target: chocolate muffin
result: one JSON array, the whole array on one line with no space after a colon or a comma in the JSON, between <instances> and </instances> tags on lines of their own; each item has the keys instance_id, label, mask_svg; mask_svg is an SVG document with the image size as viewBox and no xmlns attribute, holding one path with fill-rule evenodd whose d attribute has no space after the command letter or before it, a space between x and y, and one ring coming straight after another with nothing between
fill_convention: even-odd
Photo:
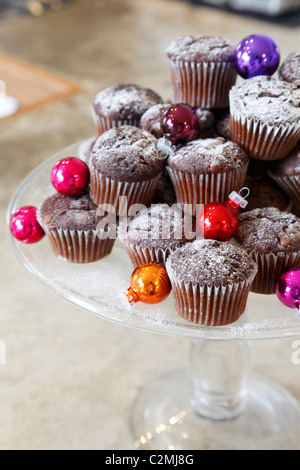
<instances>
[{"instance_id":1,"label":"chocolate muffin","mask_svg":"<svg viewBox=\"0 0 300 470\"><path fill-rule=\"evenodd\" d=\"M161 123L161 119L165 111L166 111L170 108L170 104L161 103L152 106L142 115L140 123L141 128L147 131L153 135L158 139L163 137L164 133L162 129Z\"/></svg>"},{"instance_id":2,"label":"chocolate muffin","mask_svg":"<svg viewBox=\"0 0 300 470\"><path fill-rule=\"evenodd\" d=\"M300 259L300 219L293 214L288 212L283 212L275 208L270 207L268 208L259 208L241 214L239 228L235 237L236 239L249 253L258 266L258 272L252 287L253 292L264 294L274 294L276 291L276 283L279 276L287 267L299 265Z\"/></svg>"},{"instance_id":3,"label":"chocolate muffin","mask_svg":"<svg viewBox=\"0 0 300 470\"><path fill-rule=\"evenodd\" d=\"M157 186L165 165L165 159L159 153L157 149L157 139L148 132L133 126L124 125L107 131L98 138L93 148L90 160L90 173L91 177L90 188L91 197L96 205L109 206L116 214L121 215L123 208L137 203L149 205L153 202ZM120 200L121 196L126 196L127 200Z\"/></svg>"},{"instance_id":4,"label":"chocolate muffin","mask_svg":"<svg viewBox=\"0 0 300 470\"><path fill-rule=\"evenodd\" d=\"M235 67L235 45L223 37L217 36L202 36L195 38L191 36L185 36L172 41L168 46L166 51L170 66L172 85L172 103L185 103L197 108L226 108L229 104L228 95L230 88L236 83L237 73Z\"/></svg>"},{"instance_id":5,"label":"chocolate muffin","mask_svg":"<svg viewBox=\"0 0 300 470\"><path fill-rule=\"evenodd\" d=\"M227 140L231 140L231 117L229 112L225 112L217 121L215 127L216 134L226 139Z\"/></svg>"},{"instance_id":6,"label":"chocolate muffin","mask_svg":"<svg viewBox=\"0 0 300 470\"><path fill-rule=\"evenodd\" d=\"M127 84L119 83L100 91L93 100L93 109L94 119L98 135L113 127L118 127L122 125L130 125L139 127L141 117L145 112L149 108L155 104L163 103L162 99L157 93L150 89L133 84Z\"/></svg>"},{"instance_id":7,"label":"chocolate muffin","mask_svg":"<svg viewBox=\"0 0 300 470\"><path fill-rule=\"evenodd\" d=\"M206 326L220 326L230 324L238 320L245 310L250 288L257 271L257 267L251 256L237 244L230 242L221 242L213 240L197 240L180 248L169 257L166 264L167 271L172 285L175 307L180 316L186 320L196 324Z\"/></svg>"},{"instance_id":8,"label":"chocolate muffin","mask_svg":"<svg viewBox=\"0 0 300 470\"><path fill-rule=\"evenodd\" d=\"M289 82L293 82L299 80L300 80L300 51L296 51L298 52L291 53L283 62L278 71L278 75L280 79Z\"/></svg>"},{"instance_id":9,"label":"chocolate muffin","mask_svg":"<svg viewBox=\"0 0 300 470\"><path fill-rule=\"evenodd\" d=\"M184 210L195 216L199 213L199 205L215 201L224 201L233 190L238 190L243 187L249 162L248 156L244 150L236 144L223 138L218 138L198 139L187 144L177 149L172 156L169 156L166 167L175 188L177 203L181 205Z\"/></svg>"},{"instance_id":10,"label":"chocolate muffin","mask_svg":"<svg viewBox=\"0 0 300 470\"><path fill-rule=\"evenodd\" d=\"M165 169L162 174L161 178L159 181L156 191L154 201L155 204L161 204L159 203L166 204L172 206L176 204L177 202L175 190L173 184L169 175L166 169Z\"/></svg>"},{"instance_id":11,"label":"chocolate muffin","mask_svg":"<svg viewBox=\"0 0 300 470\"><path fill-rule=\"evenodd\" d=\"M39 221L50 241L51 248L57 257L76 263L87 263L99 260L111 253L115 242L115 238L114 234L103 234L99 231L98 226L100 219L97 214L97 207L93 202L88 193L78 197L64 196L58 193L47 198L38 210L38 217Z\"/></svg>"},{"instance_id":12,"label":"chocolate muffin","mask_svg":"<svg viewBox=\"0 0 300 470\"><path fill-rule=\"evenodd\" d=\"M269 174L272 179L283 189L290 198L295 206L300 206L300 146L294 149L289 156L284 159L274 163L269 166Z\"/></svg>"},{"instance_id":13,"label":"chocolate muffin","mask_svg":"<svg viewBox=\"0 0 300 470\"><path fill-rule=\"evenodd\" d=\"M165 204L158 204L142 210L136 215L122 222L119 228L119 236L126 248L134 267L144 264L154 262L165 264L168 256L186 243L192 241L196 236L196 223L193 219L184 217L181 211L176 206L172 207Z\"/></svg>"},{"instance_id":14,"label":"chocolate muffin","mask_svg":"<svg viewBox=\"0 0 300 470\"><path fill-rule=\"evenodd\" d=\"M247 176L245 182L245 186L250 190L250 194L247 198L248 204L246 208L241 210L248 211L258 208L270 207L274 207L282 211L287 210L290 205L290 199L272 179L267 177L262 178L258 178Z\"/></svg>"},{"instance_id":15,"label":"chocolate muffin","mask_svg":"<svg viewBox=\"0 0 300 470\"><path fill-rule=\"evenodd\" d=\"M162 117L165 112L170 108L170 104L159 104L153 106L146 111L142 117L140 125L142 129L146 130L152 134L158 139L163 137L164 133L161 124ZM214 114L210 109L196 109L199 120L199 129L198 138L206 138L211 136L215 122L215 118Z\"/></svg>"},{"instance_id":16,"label":"chocolate muffin","mask_svg":"<svg viewBox=\"0 0 300 470\"><path fill-rule=\"evenodd\" d=\"M212 110L208 109L199 108L195 109L199 119L199 125L200 123L198 138L207 138L212 137L215 121L215 116Z\"/></svg>"},{"instance_id":17,"label":"chocolate muffin","mask_svg":"<svg viewBox=\"0 0 300 470\"><path fill-rule=\"evenodd\" d=\"M244 147L251 157L260 160L278 160L287 156L297 144L300 138L300 86L265 76L257 76L242 82L232 88L230 92L231 136L233 141Z\"/></svg>"}]
</instances>

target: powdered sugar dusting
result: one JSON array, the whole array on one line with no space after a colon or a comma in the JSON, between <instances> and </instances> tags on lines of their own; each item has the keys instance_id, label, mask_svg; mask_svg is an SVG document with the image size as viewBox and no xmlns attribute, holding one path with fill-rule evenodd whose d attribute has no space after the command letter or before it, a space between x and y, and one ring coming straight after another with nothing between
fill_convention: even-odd
<instances>
[{"instance_id":1,"label":"powdered sugar dusting","mask_svg":"<svg viewBox=\"0 0 300 470\"><path fill-rule=\"evenodd\" d=\"M269 207L267 208L260 208L251 210L240 215L240 225L236 237L237 241L247 248L263 252L274 252L272 253L300 251L300 219L291 213L283 212L276 208Z\"/></svg>"},{"instance_id":2,"label":"powdered sugar dusting","mask_svg":"<svg viewBox=\"0 0 300 470\"><path fill-rule=\"evenodd\" d=\"M178 206L169 207L167 204L157 204L142 210L135 216L124 222L120 228L119 234L119 238L126 240L133 241L141 245L164 248L173 247L178 247L185 243L194 239L196 235L195 228L193 221L190 217L184 216Z\"/></svg>"},{"instance_id":3,"label":"powdered sugar dusting","mask_svg":"<svg viewBox=\"0 0 300 470\"><path fill-rule=\"evenodd\" d=\"M183 171L189 171L197 173L214 173L222 171L229 171L235 168L239 168L247 163L249 160L248 156L244 150L237 144L231 141L226 141L223 137L218 138L198 139L187 144L179 148L168 160L168 165L173 168Z\"/></svg>"},{"instance_id":4,"label":"powdered sugar dusting","mask_svg":"<svg viewBox=\"0 0 300 470\"><path fill-rule=\"evenodd\" d=\"M286 81L291 82L295 81L300 80L300 51L289 54L289 55L283 62L278 72L279 78Z\"/></svg>"},{"instance_id":5,"label":"powdered sugar dusting","mask_svg":"<svg viewBox=\"0 0 300 470\"><path fill-rule=\"evenodd\" d=\"M130 119L143 114L151 106L158 103L162 103L162 98L156 93L150 89L141 87L133 84L117 84L103 90L99 93L98 93L94 99L94 108L95 112L99 112L103 115L112 115L119 114L121 118L125 118Z\"/></svg>"},{"instance_id":6,"label":"powdered sugar dusting","mask_svg":"<svg viewBox=\"0 0 300 470\"><path fill-rule=\"evenodd\" d=\"M235 282L241 282L248 279L256 266L252 259L243 248L232 242L220 242L213 240L195 240L194 242L187 244L175 252L169 259L168 264L170 268L168 271L172 278L172 273L176 277L185 282L190 282L195 284L222 285Z\"/></svg>"},{"instance_id":7,"label":"powdered sugar dusting","mask_svg":"<svg viewBox=\"0 0 300 470\"><path fill-rule=\"evenodd\" d=\"M96 229L99 219L97 216L97 206L94 204L89 195L85 194L78 197L69 197L58 194L54 194L46 199L40 207L39 214L41 225L48 228L55 227L73 230L85 230Z\"/></svg>"},{"instance_id":8,"label":"powdered sugar dusting","mask_svg":"<svg viewBox=\"0 0 300 470\"><path fill-rule=\"evenodd\" d=\"M271 77L257 76L242 82L231 89L230 94L230 106L231 110L248 116L254 119L261 120L265 123L273 124L288 123L293 124L300 127L300 86L276 79Z\"/></svg>"},{"instance_id":9,"label":"powdered sugar dusting","mask_svg":"<svg viewBox=\"0 0 300 470\"><path fill-rule=\"evenodd\" d=\"M110 129L100 136L93 147L90 161L91 171L96 170L107 176L123 181L132 181L147 180L158 174L165 167L165 160L162 158L157 149L157 139L148 132L133 126L124 126Z\"/></svg>"},{"instance_id":10,"label":"powdered sugar dusting","mask_svg":"<svg viewBox=\"0 0 300 470\"><path fill-rule=\"evenodd\" d=\"M191 60L198 61L196 60L215 61L234 61L234 53L235 47L231 41L219 36L200 36L196 38L189 35L188 36L184 36L172 41L167 48L166 52L168 57L173 60L185 60L183 61Z\"/></svg>"}]
</instances>

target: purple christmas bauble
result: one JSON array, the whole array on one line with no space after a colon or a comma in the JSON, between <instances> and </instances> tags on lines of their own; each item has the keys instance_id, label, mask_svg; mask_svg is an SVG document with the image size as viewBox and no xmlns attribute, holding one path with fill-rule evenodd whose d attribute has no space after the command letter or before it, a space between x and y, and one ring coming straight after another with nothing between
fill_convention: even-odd
<instances>
[{"instance_id":1,"label":"purple christmas bauble","mask_svg":"<svg viewBox=\"0 0 300 470\"><path fill-rule=\"evenodd\" d=\"M280 49L274 40L268 36L260 34L253 34L243 39L236 48L235 53L235 64L238 74L245 79L247 79L261 75L270 76L274 74L278 67L280 62Z\"/></svg>"},{"instance_id":2,"label":"purple christmas bauble","mask_svg":"<svg viewBox=\"0 0 300 470\"><path fill-rule=\"evenodd\" d=\"M300 266L296 266L287 269L279 276L276 287L276 292L277 296L282 303L288 307L293 308L300 311Z\"/></svg>"},{"instance_id":3,"label":"purple christmas bauble","mask_svg":"<svg viewBox=\"0 0 300 470\"><path fill-rule=\"evenodd\" d=\"M164 113L161 119L161 124L164 134L165 138L172 142L175 145L179 144L183 144L196 139L198 136L200 125L199 119L196 110L190 106L186 104L174 104Z\"/></svg>"}]
</instances>

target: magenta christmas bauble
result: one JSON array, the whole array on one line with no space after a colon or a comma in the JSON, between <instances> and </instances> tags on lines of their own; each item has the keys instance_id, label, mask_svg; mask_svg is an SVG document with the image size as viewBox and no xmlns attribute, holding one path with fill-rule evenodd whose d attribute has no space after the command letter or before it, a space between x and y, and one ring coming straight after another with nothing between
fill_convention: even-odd
<instances>
[{"instance_id":1,"label":"magenta christmas bauble","mask_svg":"<svg viewBox=\"0 0 300 470\"><path fill-rule=\"evenodd\" d=\"M274 74L278 67L280 62L280 49L274 40L268 36L261 34L253 34L243 39L237 46L235 52L235 64L238 74L245 79L247 79L261 75L270 76Z\"/></svg>"},{"instance_id":2,"label":"magenta christmas bauble","mask_svg":"<svg viewBox=\"0 0 300 470\"><path fill-rule=\"evenodd\" d=\"M90 174L88 166L81 160L77 158L73 157L68 157L57 162L54 166L51 173L51 181L56 191L63 195L72 197L82 195L86 190L89 184L90 180Z\"/></svg>"},{"instance_id":3,"label":"magenta christmas bauble","mask_svg":"<svg viewBox=\"0 0 300 470\"><path fill-rule=\"evenodd\" d=\"M45 236L45 232L37 220L37 208L33 206L24 206L17 210L12 216L10 222L10 229L13 236L19 241L26 244L32 244L38 242Z\"/></svg>"},{"instance_id":4,"label":"magenta christmas bauble","mask_svg":"<svg viewBox=\"0 0 300 470\"><path fill-rule=\"evenodd\" d=\"M300 314L300 265L295 267L291 267L287 269L279 276L276 287L276 292L277 296L282 303L288 307L296 309Z\"/></svg>"}]
</instances>

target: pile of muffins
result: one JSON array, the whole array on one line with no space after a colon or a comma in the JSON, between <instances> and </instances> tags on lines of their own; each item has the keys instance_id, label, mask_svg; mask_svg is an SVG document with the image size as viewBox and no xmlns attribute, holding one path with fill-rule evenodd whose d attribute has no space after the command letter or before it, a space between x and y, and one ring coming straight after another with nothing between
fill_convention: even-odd
<instances>
[{"instance_id":1,"label":"pile of muffins","mask_svg":"<svg viewBox=\"0 0 300 470\"><path fill-rule=\"evenodd\" d=\"M150 262L164 264L170 278L175 307L181 317L197 325L214 326L226 325L237 321L245 310L249 291L264 294L274 294L278 277L286 267L300 265L300 115L300 52L292 54L282 63L277 77L259 76L238 82L235 64L235 45L220 36L185 37L172 41L166 51L170 66L172 95L165 101L155 91L131 84L116 84L98 93L93 102L93 113L98 137L83 157L90 170L90 184L85 194L74 198L56 194L46 199L39 209L39 221L49 238L55 255L75 263L81 263L97 261L110 254L114 246L113 226L124 245L134 268ZM225 242L200 238L197 229L197 217L200 207L210 202L227 200L230 192L241 190L245 185L250 189L249 204L240 214L239 228L234 238ZM187 104L196 110L199 120L199 133L196 140L177 146L172 154L166 155L159 150L158 139L163 138L162 117L172 104ZM108 231L106 224L110 216L112 221Z\"/></svg>"}]
</instances>

